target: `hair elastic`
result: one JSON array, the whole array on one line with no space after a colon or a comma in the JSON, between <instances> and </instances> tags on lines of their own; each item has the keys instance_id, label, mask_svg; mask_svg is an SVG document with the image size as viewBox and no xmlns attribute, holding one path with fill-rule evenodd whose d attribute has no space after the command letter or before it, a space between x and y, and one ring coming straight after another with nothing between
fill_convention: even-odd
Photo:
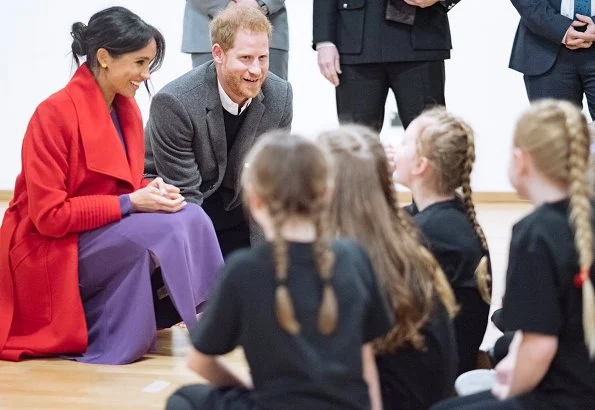
<instances>
[{"instance_id":1,"label":"hair elastic","mask_svg":"<svg viewBox=\"0 0 595 410\"><path fill-rule=\"evenodd\" d=\"M588 268L584 267L580 269L579 273L576 274L573 279L574 283L577 288L581 288L586 281L589 280L590 273L590 269Z\"/></svg>"}]
</instances>

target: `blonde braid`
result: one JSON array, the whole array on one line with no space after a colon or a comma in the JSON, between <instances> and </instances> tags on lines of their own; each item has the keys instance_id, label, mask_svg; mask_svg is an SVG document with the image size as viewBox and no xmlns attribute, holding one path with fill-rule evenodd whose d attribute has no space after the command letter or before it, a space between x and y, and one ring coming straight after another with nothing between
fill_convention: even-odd
<instances>
[{"instance_id":1,"label":"blonde braid","mask_svg":"<svg viewBox=\"0 0 595 410\"><path fill-rule=\"evenodd\" d=\"M466 158L463 169L463 173L461 176L461 185L463 196L462 198L465 206L465 210L484 251L487 253L489 249L486 237L484 232L477 220L476 210L472 198L472 190L470 182L470 177L475 159L475 148L472 130L461 121L461 125L467 137L467 145ZM488 258L485 254L480 260L475 271L475 275L479 291L482 298L487 304L491 304L491 283L492 279L488 267Z\"/></svg>"},{"instance_id":2,"label":"blonde braid","mask_svg":"<svg viewBox=\"0 0 595 410\"><path fill-rule=\"evenodd\" d=\"M568 161L569 171L570 221L574 231L575 245L578 252L580 268L579 276L582 282L583 312L583 325L585 342L591 359L595 358L595 294L590 276L590 272L593 261L593 238L591 212L591 206L588 195L588 184L586 176L588 166L589 148L589 137L586 126L586 121L578 109L571 109L567 106L562 105L566 115L566 125L569 141L569 156Z\"/></svg>"},{"instance_id":3,"label":"blonde braid","mask_svg":"<svg viewBox=\"0 0 595 410\"><path fill-rule=\"evenodd\" d=\"M295 311L290 293L287 285L288 267L288 249L286 240L281 236L281 229L286 218L285 214L280 203L275 202L270 204L269 208L275 234L273 244L273 253L275 264L276 274L275 309L277 319L282 329L291 335L297 335L301 329L300 323L296 319Z\"/></svg>"},{"instance_id":4,"label":"blonde braid","mask_svg":"<svg viewBox=\"0 0 595 410\"><path fill-rule=\"evenodd\" d=\"M321 304L319 309L318 328L321 334L328 335L332 333L336 330L338 318L338 302L331 282L331 278L333 273L334 255L330 247L328 238L329 234L326 224L326 206L322 198L319 202L313 205L311 214L314 216L314 220L316 231L316 238L313 245L315 260L318 267L323 284L323 290Z\"/></svg>"}]
</instances>

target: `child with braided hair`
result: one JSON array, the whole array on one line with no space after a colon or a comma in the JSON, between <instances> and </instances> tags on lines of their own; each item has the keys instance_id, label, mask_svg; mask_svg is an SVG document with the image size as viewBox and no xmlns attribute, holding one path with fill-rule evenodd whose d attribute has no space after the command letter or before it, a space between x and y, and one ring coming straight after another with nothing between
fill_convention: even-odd
<instances>
[{"instance_id":1,"label":"child with braided hair","mask_svg":"<svg viewBox=\"0 0 595 410\"><path fill-rule=\"evenodd\" d=\"M435 259L417 240L417 233L412 220L399 206L386 155L376 132L360 125L345 125L337 129L323 133L318 142L328 151L336 170L334 195L330 207L329 219L332 232L355 239L368 251L382 289L387 295L395 317L395 326L385 335L375 341L374 345L384 408L389 409L422 410L452 395L457 368L457 353L452 318L456 310L454 295L445 276Z\"/></svg>"},{"instance_id":2,"label":"child with braided hair","mask_svg":"<svg viewBox=\"0 0 595 410\"><path fill-rule=\"evenodd\" d=\"M479 350L487 325L491 295L491 271L488 246L485 234L477 221L470 183L470 178L475 158L473 131L467 124L449 113L441 106L424 112L410 124L405 133L401 146L392 153L395 170L395 181L409 188L413 198L413 204L406 208L422 232L424 242L435 257L446 275L453 290L460 309L454 320L459 360L458 374L475 369Z\"/></svg>"},{"instance_id":3,"label":"child with braided hair","mask_svg":"<svg viewBox=\"0 0 595 410\"><path fill-rule=\"evenodd\" d=\"M568 102L545 100L535 103L519 120L515 128L509 179L521 197L528 199L535 205L535 210L513 226L502 318L505 330L516 331L507 356L496 366L496 383L490 391L439 404L437 409L592 409L595 402L595 308L593 285L593 204L588 197L587 170L590 144L587 123L579 108Z\"/></svg>"},{"instance_id":4,"label":"child with braided hair","mask_svg":"<svg viewBox=\"0 0 595 410\"><path fill-rule=\"evenodd\" d=\"M378 378L371 342L392 327L392 316L378 287L371 263L365 251L352 240L331 240L326 226L328 202L332 189L331 167L323 151L311 141L279 131L261 136L247 157L242 182L246 205L255 220L263 229L267 242L231 254L221 276L221 281L198 324L190 333L193 346L189 359L189 366L215 386L194 385L181 388L168 401L167 409L381 409ZM217 356L230 352L238 345L243 347L253 380L244 380L224 365Z\"/></svg>"}]
</instances>

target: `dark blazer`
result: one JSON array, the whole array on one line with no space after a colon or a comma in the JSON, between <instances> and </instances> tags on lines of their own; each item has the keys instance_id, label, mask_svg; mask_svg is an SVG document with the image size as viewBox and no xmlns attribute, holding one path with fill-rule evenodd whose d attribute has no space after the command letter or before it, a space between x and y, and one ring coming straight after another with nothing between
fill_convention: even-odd
<instances>
[{"instance_id":1,"label":"dark blazer","mask_svg":"<svg viewBox=\"0 0 595 410\"><path fill-rule=\"evenodd\" d=\"M221 192L226 211L241 204L239 177L244 166L244 158L258 136L267 131L279 128L290 128L292 119L292 89L288 82L269 72L259 95L252 100L228 158L225 126L214 61L210 61L194 69L169 83L153 97L150 108L150 116L145 128L145 175L160 176L167 182L177 186L188 201L202 206L203 199L211 195L222 185L233 193L227 196L227 190Z\"/></svg>"},{"instance_id":2,"label":"dark blazer","mask_svg":"<svg viewBox=\"0 0 595 410\"><path fill-rule=\"evenodd\" d=\"M541 75L550 69L556 61L559 50L563 46L561 42L573 20L560 14L561 0L511 0L521 17L514 41L510 60L509 67L529 76Z\"/></svg>"},{"instance_id":3,"label":"dark blazer","mask_svg":"<svg viewBox=\"0 0 595 410\"><path fill-rule=\"evenodd\" d=\"M341 63L353 64L387 62L443 60L449 58L452 46L447 11L461 0L447 0L426 8L417 8L414 26L387 21L385 15L387 0L313 0L313 46L320 42L327 41L333 42L337 47L341 56Z\"/></svg>"}]
</instances>

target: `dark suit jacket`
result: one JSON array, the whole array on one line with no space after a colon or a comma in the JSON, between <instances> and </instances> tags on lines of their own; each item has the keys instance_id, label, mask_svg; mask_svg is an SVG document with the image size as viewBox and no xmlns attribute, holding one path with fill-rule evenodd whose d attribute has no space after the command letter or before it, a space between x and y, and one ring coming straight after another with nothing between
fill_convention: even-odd
<instances>
[{"instance_id":1,"label":"dark suit jacket","mask_svg":"<svg viewBox=\"0 0 595 410\"><path fill-rule=\"evenodd\" d=\"M354 64L387 62L443 60L450 57L451 41L447 11L460 0L447 0L424 9L417 7L415 22L413 26L385 20L386 0L313 0L313 44L325 41L333 42L339 50L342 64Z\"/></svg>"},{"instance_id":2,"label":"dark suit jacket","mask_svg":"<svg viewBox=\"0 0 595 410\"><path fill-rule=\"evenodd\" d=\"M530 76L541 75L550 69L556 61L559 50L563 46L561 42L573 19L560 15L561 0L511 0L521 17L514 41L509 67Z\"/></svg>"},{"instance_id":3,"label":"dark suit jacket","mask_svg":"<svg viewBox=\"0 0 595 410\"><path fill-rule=\"evenodd\" d=\"M269 130L280 128L290 128L292 119L292 90L290 84L270 72L267 77L258 96L253 99L228 156L223 110L218 88L215 64L211 61L196 68L169 83L153 97L150 108L150 115L145 130L145 175L162 176L166 182L177 186L188 201L201 205L204 198L208 197L222 185L230 190L231 195L222 195L225 208L229 210L241 204L239 181L245 155L253 145L257 137Z\"/></svg>"}]
</instances>

